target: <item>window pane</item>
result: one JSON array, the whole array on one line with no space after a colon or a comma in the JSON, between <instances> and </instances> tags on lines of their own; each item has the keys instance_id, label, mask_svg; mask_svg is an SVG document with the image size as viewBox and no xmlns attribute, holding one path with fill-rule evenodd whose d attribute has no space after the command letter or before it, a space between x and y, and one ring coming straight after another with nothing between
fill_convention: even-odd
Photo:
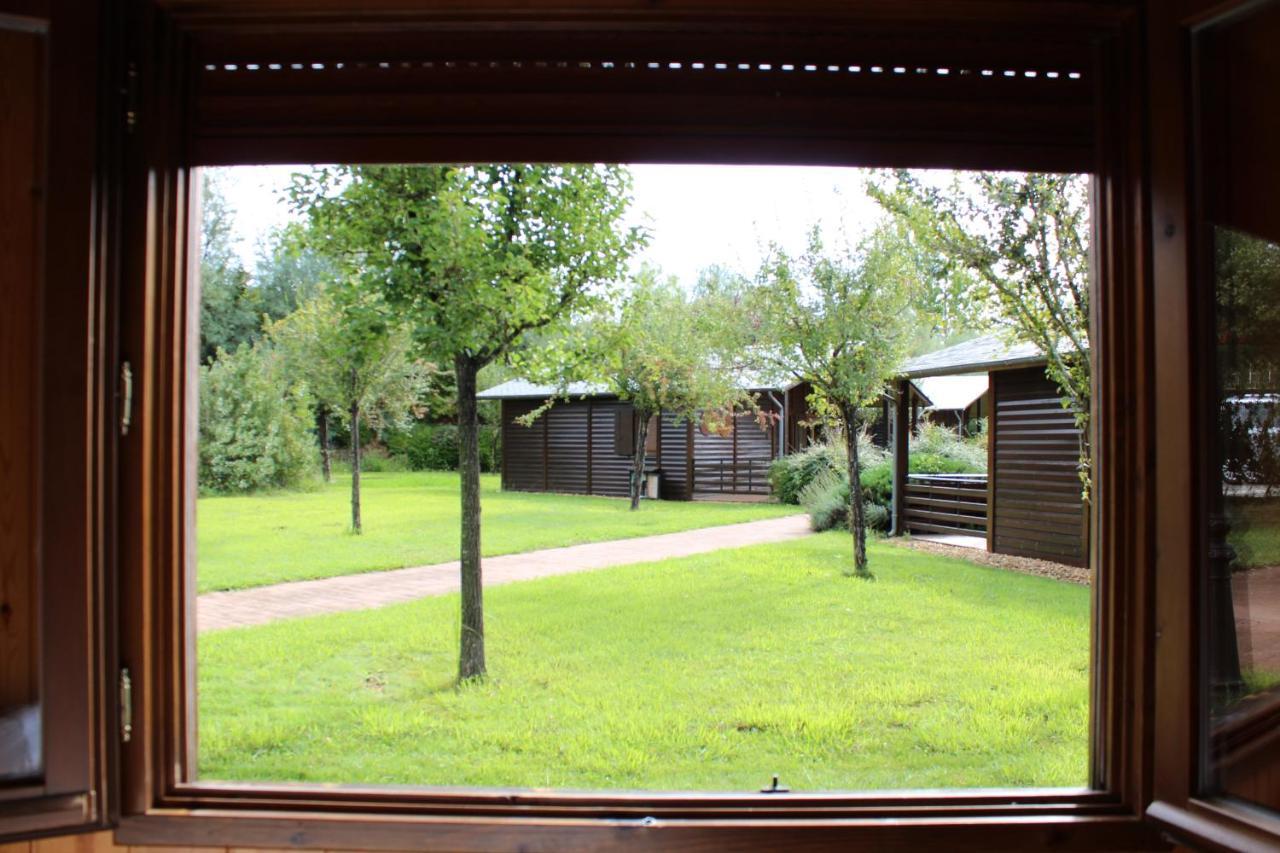
<instances>
[{"instance_id":1,"label":"window pane","mask_svg":"<svg viewBox=\"0 0 1280 853\"><path fill-rule=\"evenodd\" d=\"M1205 221L1202 269L1214 304L1204 328L1213 360L1206 420L1212 419L1204 510L1205 562L1202 618L1206 706L1204 784L1209 793L1226 794L1280 810L1280 788L1274 784L1280 764L1280 269L1280 218L1275 201L1280 189L1276 155L1280 140L1271 94L1280 83L1280 56L1274 48L1280 36L1280 2L1256 4L1199 32L1196 47L1201 181Z\"/></svg>"}]
</instances>

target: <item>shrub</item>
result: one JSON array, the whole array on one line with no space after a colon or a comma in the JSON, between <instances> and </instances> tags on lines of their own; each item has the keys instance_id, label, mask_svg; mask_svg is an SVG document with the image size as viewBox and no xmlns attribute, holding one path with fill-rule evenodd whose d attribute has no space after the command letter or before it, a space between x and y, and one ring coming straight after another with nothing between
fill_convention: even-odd
<instances>
[{"instance_id":1,"label":"shrub","mask_svg":"<svg viewBox=\"0 0 1280 853\"><path fill-rule=\"evenodd\" d=\"M910 444L912 460L912 471L916 473L984 473L987 468L987 443L985 430L970 438L963 438L952 429L943 425L926 422L920 425L917 435L912 437ZM917 470L917 456L923 467Z\"/></svg>"},{"instance_id":2,"label":"shrub","mask_svg":"<svg viewBox=\"0 0 1280 853\"><path fill-rule=\"evenodd\" d=\"M402 459L410 470L457 470L459 462L458 430L455 424L438 424L417 422L407 430L397 430L387 434L387 448L392 457ZM500 429L495 425L481 424L479 434L481 471L497 471L500 466Z\"/></svg>"},{"instance_id":3,"label":"shrub","mask_svg":"<svg viewBox=\"0 0 1280 853\"><path fill-rule=\"evenodd\" d=\"M850 529L849 506L850 497L847 474L832 470L818 477L802 491L801 503L809 514L811 527L815 532L839 528ZM866 484L866 473L864 470L864 519L868 529L883 532L889 529L890 513L887 504L878 501ZM885 468L883 463L876 468Z\"/></svg>"},{"instance_id":4,"label":"shrub","mask_svg":"<svg viewBox=\"0 0 1280 853\"><path fill-rule=\"evenodd\" d=\"M220 349L211 365L200 368L198 461L198 484L202 491L221 493L246 492L269 488L295 488L314 483L318 470L318 448L311 431L313 419L302 389L286 379L277 359L267 346L242 344L233 354Z\"/></svg>"},{"instance_id":5,"label":"shrub","mask_svg":"<svg viewBox=\"0 0 1280 853\"><path fill-rule=\"evenodd\" d=\"M776 461L770 467L769 477L774 496L782 503L799 504L801 492L813 482L827 472L833 470L843 473L847 470L847 454L842 444L835 442L820 442L798 453L792 454ZM884 464L888 458L885 451L871 443L869 437L864 434L859 439L859 460L864 472L872 467Z\"/></svg>"},{"instance_id":6,"label":"shrub","mask_svg":"<svg viewBox=\"0 0 1280 853\"><path fill-rule=\"evenodd\" d=\"M361 459L362 473L396 473L408 470L408 466L402 457L393 456L381 448L372 447L364 449Z\"/></svg>"}]
</instances>

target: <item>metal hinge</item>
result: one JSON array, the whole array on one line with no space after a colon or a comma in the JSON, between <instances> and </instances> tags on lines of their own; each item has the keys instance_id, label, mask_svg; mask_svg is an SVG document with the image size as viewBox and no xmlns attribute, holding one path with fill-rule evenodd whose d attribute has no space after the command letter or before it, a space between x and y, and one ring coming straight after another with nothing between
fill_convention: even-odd
<instances>
[{"instance_id":1,"label":"metal hinge","mask_svg":"<svg viewBox=\"0 0 1280 853\"><path fill-rule=\"evenodd\" d=\"M120 670L119 683L119 714L120 736L122 743L130 743L132 735L133 704L132 699L132 683L129 669L125 667Z\"/></svg>"},{"instance_id":2,"label":"metal hinge","mask_svg":"<svg viewBox=\"0 0 1280 853\"><path fill-rule=\"evenodd\" d=\"M125 133L133 133L136 127L138 119L138 78L137 63L129 62L126 69L124 83L121 89L121 94L123 98L124 114Z\"/></svg>"},{"instance_id":3,"label":"metal hinge","mask_svg":"<svg viewBox=\"0 0 1280 853\"><path fill-rule=\"evenodd\" d=\"M131 416L133 392L133 380L130 362L126 360L121 363L119 375L119 389L120 405L119 430L122 437L127 436L131 425Z\"/></svg>"}]
</instances>

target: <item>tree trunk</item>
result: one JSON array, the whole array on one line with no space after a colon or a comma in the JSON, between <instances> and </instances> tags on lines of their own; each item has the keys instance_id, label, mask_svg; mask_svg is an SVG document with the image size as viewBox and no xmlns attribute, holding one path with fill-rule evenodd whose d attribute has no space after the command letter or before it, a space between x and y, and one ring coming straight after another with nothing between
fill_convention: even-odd
<instances>
[{"instance_id":1,"label":"tree trunk","mask_svg":"<svg viewBox=\"0 0 1280 853\"><path fill-rule=\"evenodd\" d=\"M630 488L630 509L634 511L639 509L644 473L648 426L650 418L648 413L636 411L634 415L637 421L633 434L634 440L631 483Z\"/></svg>"},{"instance_id":2,"label":"tree trunk","mask_svg":"<svg viewBox=\"0 0 1280 853\"><path fill-rule=\"evenodd\" d=\"M856 415L846 412L843 418L848 460L848 475L850 487L850 502L849 513L853 542L854 575L863 578L871 578L866 555L866 533L863 498L860 480L860 463L858 453L858 436Z\"/></svg>"},{"instance_id":3,"label":"tree trunk","mask_svg":"<svg viewBox=\"0 0 1280 853\"><path fill-rule=\"evenodd\" d=\"M360 484L361 466L360 409L359 402L353 402L350 408L351 428L352 470L351 504L352 520L352 531L357 534L362 533Z\"/></svg>"},{"instance_id":4,"label":"tree trunk","mask_svg":"<svg viewBox=\"0 0 1280 853\"><path fill-rule=\"evenodd\" d=\"M323 405L318 408L317 416L319 440L322 458L322 468L323 480L327 484L332 482L331 456L329 430L328 407Z\"/></svg>"},{"instance_id":5,"label":"tree trunk","mask_svg":"<svg viewBox=\"0 0 1280 853\"><path fill-rule=\"evenodd\" d=\"M486 672L484 640L483 595L480 549L480 534L481 530L479 432L476 393L477 363L468 356L458 355L455 360L459 446L459 465L461 484L461 551L460 555L461 623L459 669L459 682L485 677Z\"/></svg>"}]
</instances>

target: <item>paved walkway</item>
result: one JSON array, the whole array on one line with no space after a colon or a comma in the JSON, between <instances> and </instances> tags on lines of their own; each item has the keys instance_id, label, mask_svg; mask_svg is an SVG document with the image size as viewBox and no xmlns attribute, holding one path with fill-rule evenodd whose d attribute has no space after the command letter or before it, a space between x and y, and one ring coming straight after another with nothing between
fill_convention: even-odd
<instances>
[{"instance_id":1,"label":"paved walkway","mask_svg":"<svg viewBox=\"0 0 1280 853\"><path fill-rule=\"evenodd\" d=\"M1269 567L1232 575L1232 587L1237 625L1237 636L1242 666L1274 673L1280 671L1280 567Z\"/></svg>"},{"instance_id":2,"label":"paved walkway","mask_svg":"<svg viewBox=\"0 0 1280 853\"><path fill-rule=\"evenodd\" d=\"M459 562L279 584L238 591L208 593L197 598L197 623L199 632L256 625L279 620L336 612L368 609L457 591L459 586ZM484 558L482 567L485 586L683 556L802 537L810 533L807 515L793 516L672 533Z\"/></svg>"}]
</instances>

